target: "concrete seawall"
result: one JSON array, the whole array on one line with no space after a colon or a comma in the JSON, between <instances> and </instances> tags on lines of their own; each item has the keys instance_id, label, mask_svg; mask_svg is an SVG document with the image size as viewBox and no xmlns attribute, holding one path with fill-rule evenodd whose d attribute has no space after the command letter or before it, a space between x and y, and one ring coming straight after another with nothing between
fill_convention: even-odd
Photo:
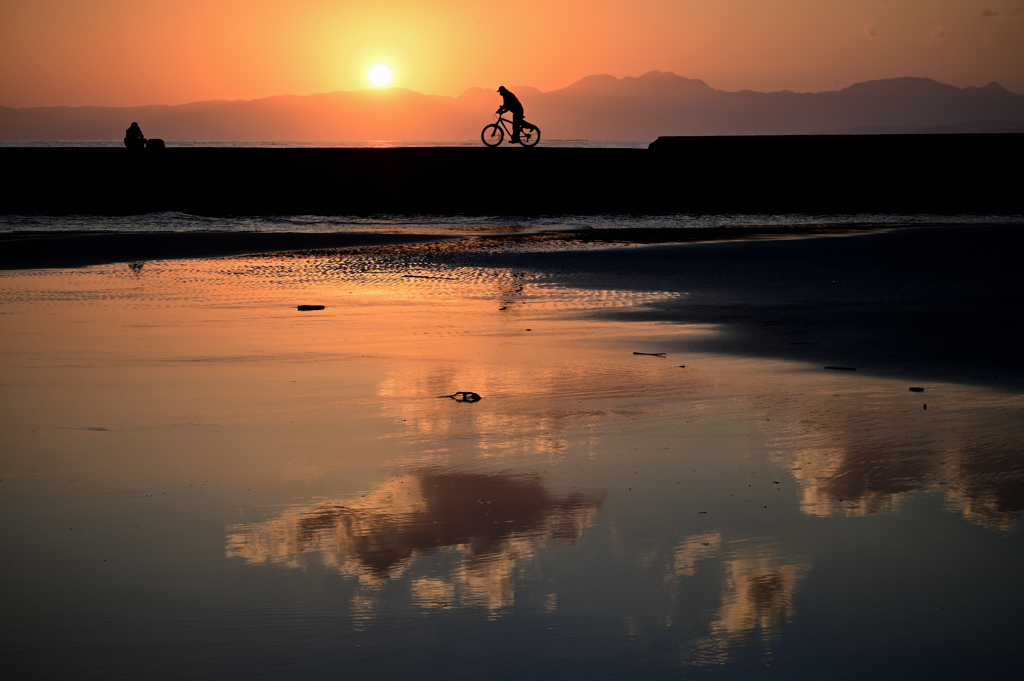
<instances>
[{"instance_id":1,"label":"concrete seawall","mask_svg":"<svg viewBox=\"0 0 1024 681\"><path fill-rule=\"evenodd\" d=\"M372 214L467 214L490 215L743 212L756 213L1024 213L1019 165L1024 151L1024 135L930 135L660 138L646 150L546 148L407 148L379 149L174 148L139 151L105 148L0 148L0 214L73 214L122 215L175 210L196 215Z\"/></svg>"}]
</instances>

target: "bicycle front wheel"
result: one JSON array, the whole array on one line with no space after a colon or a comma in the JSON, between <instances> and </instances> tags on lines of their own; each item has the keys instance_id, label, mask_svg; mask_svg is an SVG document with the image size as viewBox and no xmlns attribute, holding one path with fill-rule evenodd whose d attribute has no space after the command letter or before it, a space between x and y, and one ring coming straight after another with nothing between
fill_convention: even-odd
<instances>
[{"instance_id":1,"label":"bicycle front wheel","mask_svg":"<svg viewBox=\"0 0 1024 681\"><path fill-rule=\"evenodd\" d=\"M484 144L489 147L494 147L498 145L503 141L504 133L502 127L496 123L484 127L481 134L481 138Z\"/></svg>"},{"instance_id":2,"label":"bicycle front wheel","mask_svg":"<svg viewBox=\"0 0 1024 681\"><path fill-rule=\"evenodd\" d=\"M537 126L528 123L524 123L520 133L520 143L525 147L533 147L540 141L541 131Z\"/></svg>"}]
</instances>

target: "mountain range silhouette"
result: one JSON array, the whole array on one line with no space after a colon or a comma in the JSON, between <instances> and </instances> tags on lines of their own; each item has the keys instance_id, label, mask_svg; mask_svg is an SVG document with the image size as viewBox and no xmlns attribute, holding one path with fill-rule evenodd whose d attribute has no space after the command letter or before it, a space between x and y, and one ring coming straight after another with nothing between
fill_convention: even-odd
<instances>
[{"instance_id":1,"label":"mountain range silhouette","mask_svg":"<svg viewBox=\"0 0 1024 681\"><path fill-rule=\"evenodd\" d=\"M925 78L896 78L858 83L841 90L816 93L727 91L715 90L702 81L653 70L639 77L588 76L560 90L544 92L532 87L509 85L526 107L526 118L542 127L546 140L649 141L668 135L747 135L893 133L1024 132L1024 96L1009 92L994 82L982 87L959 88ZM435 141L474 140L502 99L493 89L471 88L457 97L426 95L402 87L295 96L285 95L259 99L132 107L0 107L0 140L119 140L129 122L138 121L147 135L171 140L348 141L368 140Z\"/></svg>"}]
</instances>

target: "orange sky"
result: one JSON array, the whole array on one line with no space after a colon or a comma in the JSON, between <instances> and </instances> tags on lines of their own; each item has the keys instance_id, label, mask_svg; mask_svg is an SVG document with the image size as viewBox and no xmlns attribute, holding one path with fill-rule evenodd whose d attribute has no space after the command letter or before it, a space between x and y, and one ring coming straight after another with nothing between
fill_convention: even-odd
<instances>
[{"instance_id":1,"label":"orange sky","mask_svg":"<svg viewBox=\"0 0 1024 681\"><path fill-rule=\"evenodd\" d=\"M546 91L563 87L588 74L635 76L655 69L704 80L717 89L822 91L841 88L858 81L897 76L923 76L959 86L982 85L994 80L1013 91L1024 93L1024 0L517 0L513 3L470 0L23 0L0 0L0 106L177 104L206 99L248 99L281 94L304 94L370 87L365 74L375 62L387 63L396 75L392 84L431 94L456 95L471 86L532 85Z\"/></svg>"}]
</instances>

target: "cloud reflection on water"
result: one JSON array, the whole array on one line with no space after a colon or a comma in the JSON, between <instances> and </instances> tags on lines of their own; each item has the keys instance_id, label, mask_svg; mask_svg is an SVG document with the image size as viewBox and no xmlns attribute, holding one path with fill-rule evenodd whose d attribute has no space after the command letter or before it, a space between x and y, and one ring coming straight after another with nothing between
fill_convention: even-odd
<instances>
[{"instance_id":1,"label":"cloud reflection on water","mask_svg":"<svg viewBox=\"0 0 1024 681\"><path fill-rule=\"evenodd\" d=\"M683 658L690 664L720 664L727 661L735 648L749 643L755 638L767 649L780 633L781 627L793 618L796 587L811 567L808 562L781 555L778 546L768 539L753 539L725 542L719 531L686 537L675 548L666 587L670 594L678 590L677 579L696 576L699 571L721 569L723 573L720 589L720 603L707 621L704 633L683 645Z\"/></svg>"},{"instance_id":2,"label":"cloud reflection on water","mask_svg":"<svg viewBox=\"0 0 1024 681\"><path fill-rule=\"evenodd\" d=\"M360 588L353 604L357 610L372 611L377 587L404 574L420 556L447 552L459 556L459 561L446 562L447 572L410 576L410 601L419 607L482 606L493 612L512 605L515 581L542 548L555 541L573 542L592 524L601 507L603 495L575 492L561 497L550 492L537 475L502 473L475 473L429 467L392 478L365 495L291 509L276 518L260 523L229 527L226 556L242 558L249 564L275 564L299 569L314 554L326 566L357 579Z\"/></svg>"},{"instance_id":3,"label":"cloud reflection on water","mask_svg":"<svg viewBox=\"0 0 1024 681\"><path fill-rule=\"evenodd\" d=\"M814 516L864 516L898 511L909 494L922 491L941 492L947 509L962 514L968 521L1002 531L1014 531L1024 510L1024 460L1014 422L1004 417L1019 404L1019 398L991 393L976 393L946 386L944 393L932 394L932 412L920 408L921 399L896 397L891 393L861 395L860 404L843 404L836 408L802 406L802 414L773 419L768 441L773 459L789 469L798 485L800 510Z\"/></svg>"},{"instance_id":4,"label":"cloud reflection on water","mask_svg":"<svg viewBox=\"0 0 1024 681\"><path fill-rule=\"evenodd\" d=\"M780 635L782 626L791 620L793 616L796 587L811 566L805 564L791 562L769 553L761 553L750 555L741 555L726 561L721 604L710 624L710 633L689 645L688 657L696 663L724 663L734 648L756 639L766 648Z\"/></svg>"}]
</instances>

